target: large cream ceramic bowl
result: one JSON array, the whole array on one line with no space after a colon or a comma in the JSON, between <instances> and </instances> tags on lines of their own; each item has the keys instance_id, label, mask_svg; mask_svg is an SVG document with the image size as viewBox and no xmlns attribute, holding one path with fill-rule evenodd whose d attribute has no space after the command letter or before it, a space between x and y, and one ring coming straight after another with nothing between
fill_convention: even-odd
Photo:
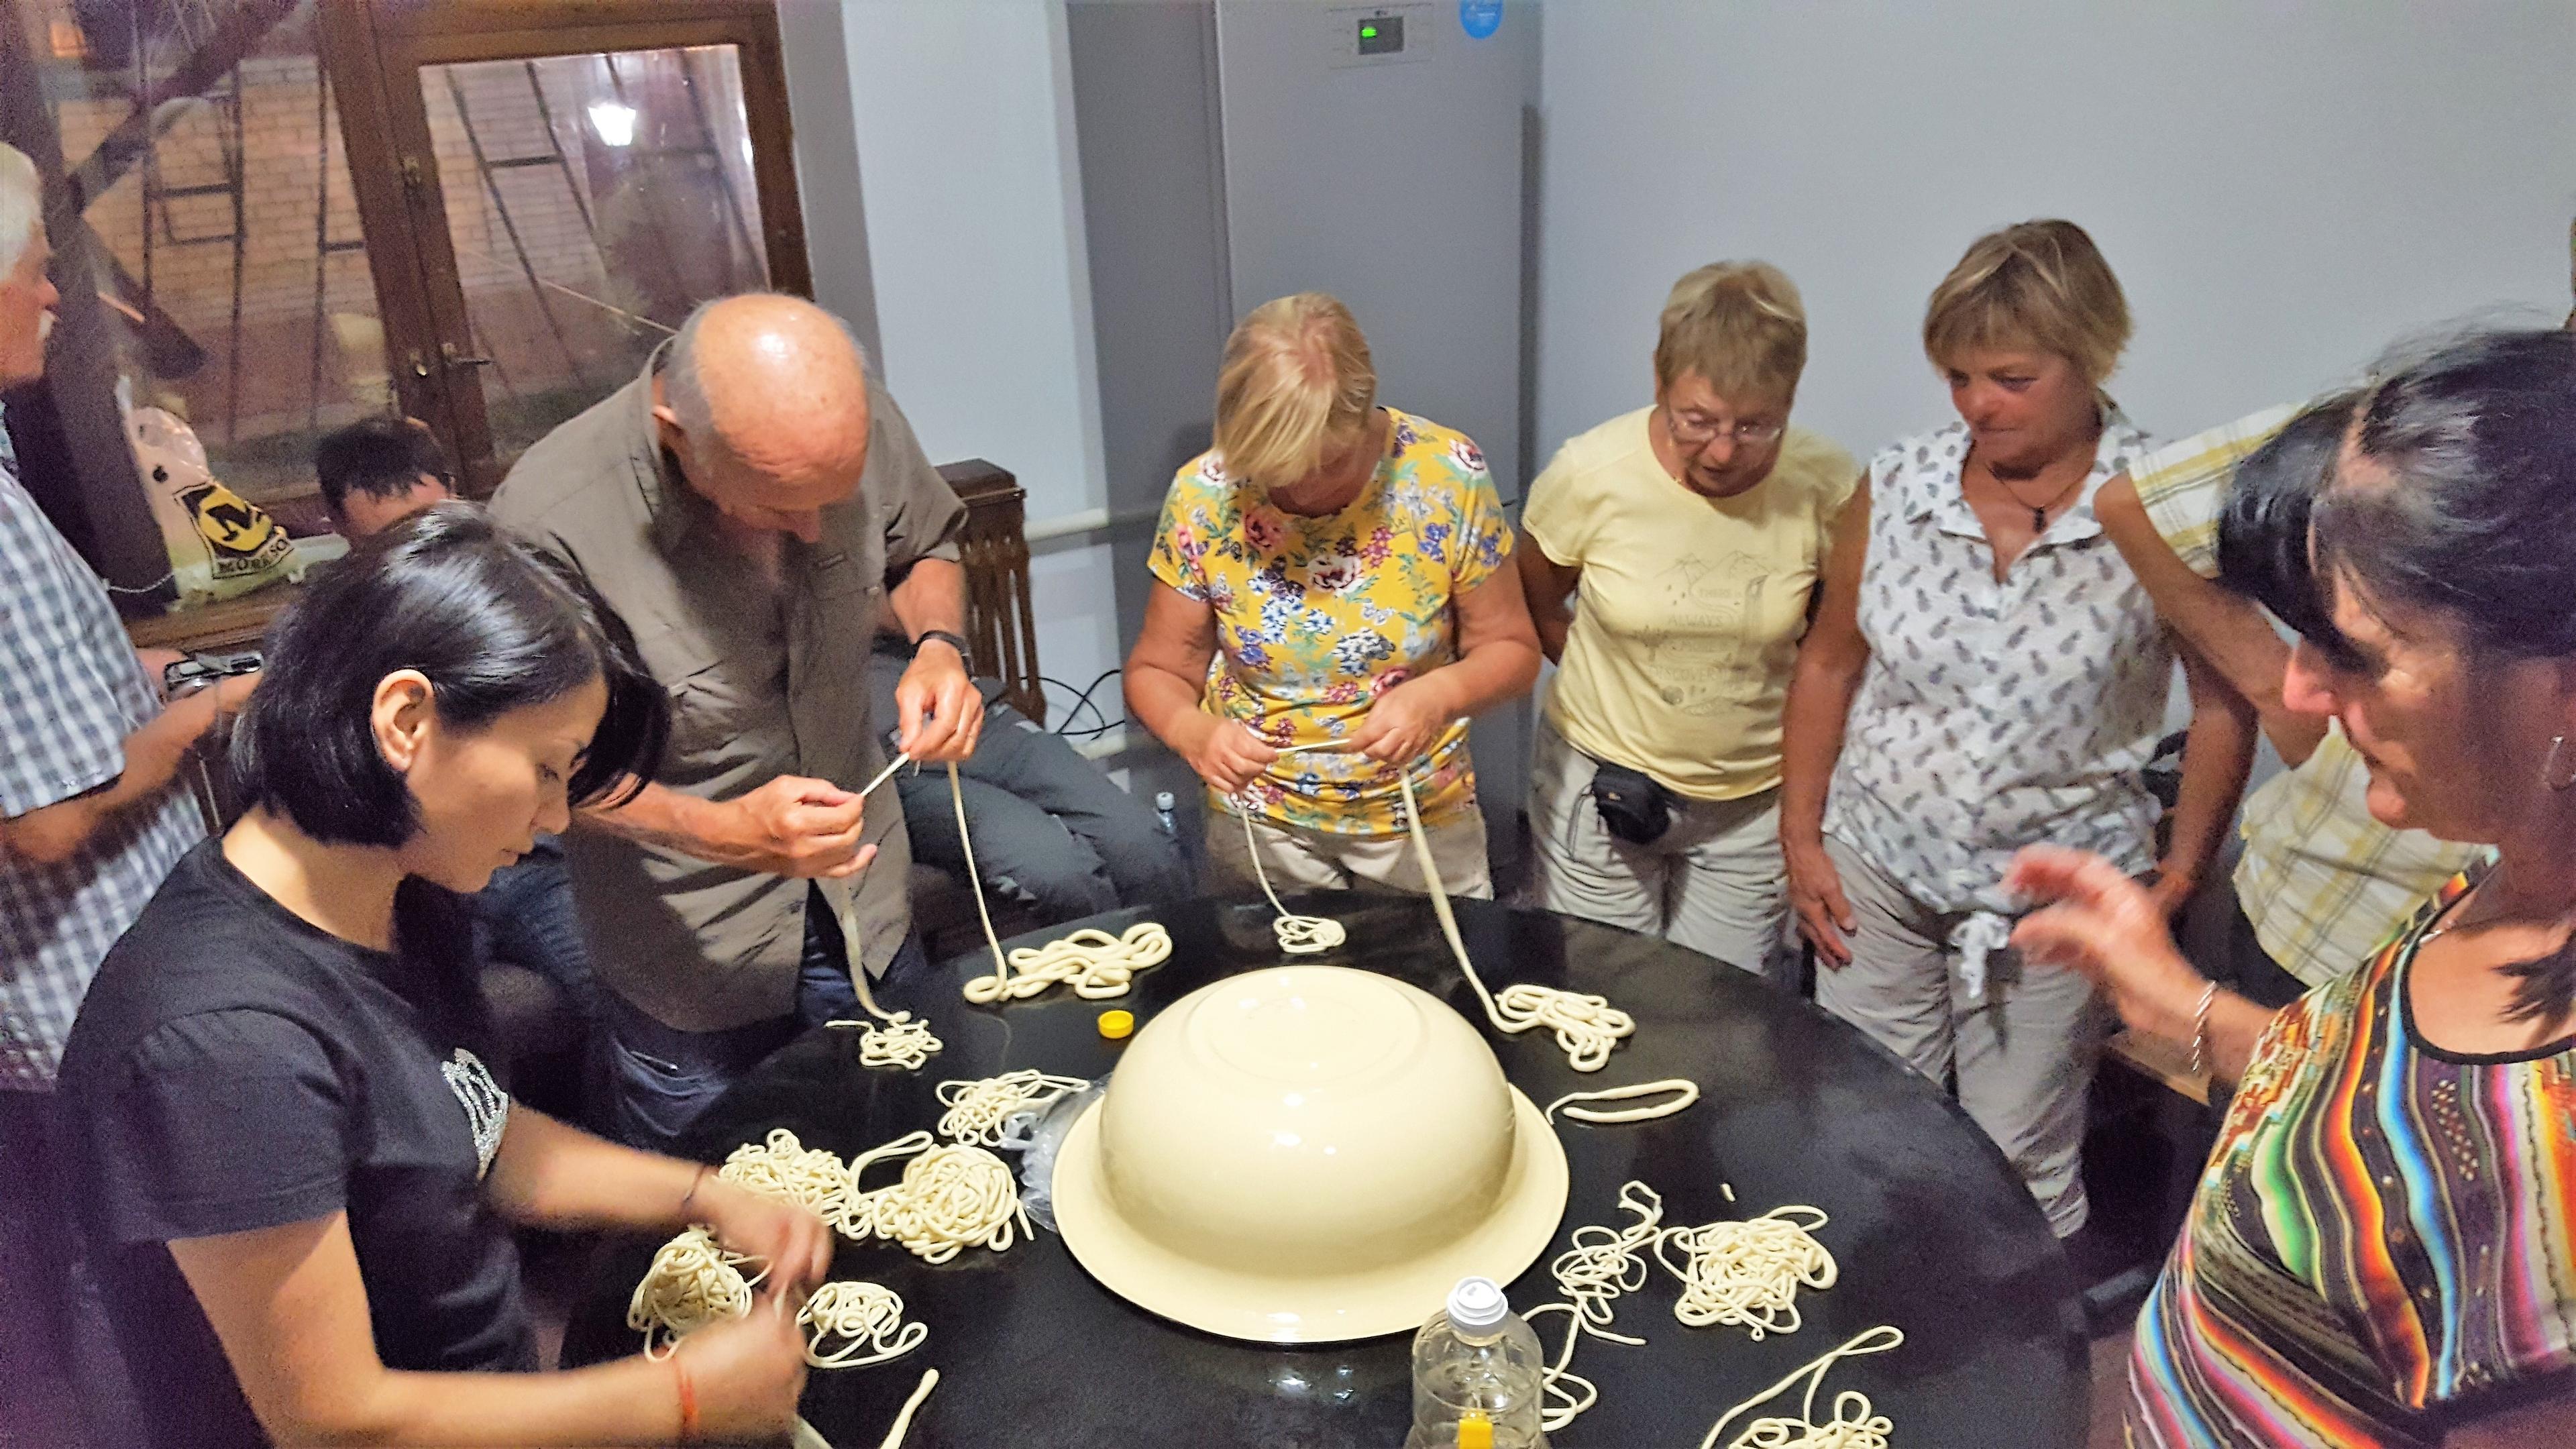
<instances>
[{"instance_id":1,"label":"large cream ceramic bowl","mask_svg":"<svg viewBox=\"0 0 2576 1449\"><path fill-rule=\"evenodd\" d=\"M1565 1209L1568 1176L1562 1147L1530 1102L1506 1082L1488 1044L1457 1011L1413 986L1375 973L1328 966L1287 966L1235 976L1200 989L1164 1010L1133 1039L1104 1096L1079 1118L1060 1149L1053 1187L1057 1220L1074 1256L1108 1288L1158 1315L1219 1335L1280 1343L1330 1342L1416 1329L1465 1275L1510 1282L1545 1250Z\"/></svg>"}]
</instances>

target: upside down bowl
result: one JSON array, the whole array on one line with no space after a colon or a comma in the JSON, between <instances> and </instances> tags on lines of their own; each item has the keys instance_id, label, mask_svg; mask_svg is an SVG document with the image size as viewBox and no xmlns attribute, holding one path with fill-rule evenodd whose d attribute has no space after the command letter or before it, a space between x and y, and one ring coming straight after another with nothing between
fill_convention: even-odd
<instances>
[{"instance_id":1,"label":"upside down bowl","mask_svg":"<svg viewBox=\"0 0 2576 1449\"><path fill-rule=\"evenodd\" d=\"M1157 1015L1134 1037L1106 1092L1076 1121L1059 1151L1053 1185L1056 1217L1070 1251L1098 1282L1150 1312L1214 1335L1282 1344L1342 1341L1413 1330L1439 1308L1457 1279L1475 1274L1508 1284L1544 1252L1562 1218L1569 1184L1564 1150L1533 1104L1508 1083L1481 1032L1446 1004L1404 981L1352 968L1294 965L1246 973L1204 986Z\"/></svg>"}]
</instances>

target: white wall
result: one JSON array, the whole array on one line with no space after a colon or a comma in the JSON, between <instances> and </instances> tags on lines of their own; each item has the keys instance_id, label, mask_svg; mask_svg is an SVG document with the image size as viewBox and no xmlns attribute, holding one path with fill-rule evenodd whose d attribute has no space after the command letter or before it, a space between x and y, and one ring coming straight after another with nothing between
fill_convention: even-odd
<instances>
[{"instance_id":1,"label":"white wall","mask_svg":"<svg viewBox=\"0 0 2576 1449\"><path fill-rule=\"evenodd\" d=\"M2465 0L2436 7L2371 0L1948 0L1938 4L1820 0L1556 0L1545 9L1537 463L1565 437L1649 396L1656 309L1672 278L1705 260L1752 255L1778 262L1800 283L1811 314L1811 358L1798 416L1862 453L1949 416L1918 344L1923 298L1974 235L2002 222L2060 214L2090 229L2125 283L2138 337L2112 390L2137 422L2159 436L2187 433L2308 392L2350 372L2397 333L2506 301L2554 321L2568 310L2568 220L2576 210L2576 7L2559 0Z\"/></svg>"},{"instance_id":2,"label":"white wall","mask_svg":"<svg viewBox=\"0 0 2576 1449\"><path fill-rule=\"evenodd\" d=\"M849 321L871 353L881 352L873 279L869 266L862 188L857 183L858 166L854 106L842 7L833 0L788 0L778 7L786 85L789 92L802 223L809 239L808 260L815 300Z\"/></svg>"},{"instance_id":3,"label":"white wall","mask_svg":"<svg viewBox=\"0 0 2576 1449\"><path fill-rule=\"evenodd\" d=\"M2129 288L2140 335L2113 391L2151 432L2187 433L2343 377L2396 333L2505 301L2559 316L2568 304L2566 228L2576 198L2576 8L2558 0L2462 0L2439 8L2377 0L1942 0L1553 0L1544 9L1535 467L1563 437L1646 397L1655 309L1674 275L1714 257L1761 255L1783 264L1806 290L1814 337L1799 418L1861 452L1947 416L1915 337L1924 295L1974 234L1999 222L2058 213L2091 228ZM853 104L868 265L888 379L936 459L986 455L1022 477L1034 521L1103 507L1106 495L1062 10L1057 0L843 0L836 18ZM1045 671L1078 684L1120 660L1106 547L1043 549L1034 572ZM809 209L849 181L803 147ZM836 235L809 231L818 280L835 275ZM783 0L790 13L827 7L833 0ZM790 35L828 34L808 12Z\"/></svg>"},{"instance_id":4,"label":"white wall","mask_svg":"<svg viewBox=\"0 0 2576 1449\"><path fill-rule=\"evenodd\" d=\"M1028 516L1033 523L1101 507L1105 499L1083 230L1062 16L1057 0L844 0L842 15L882 363L889 386L936 462L982 455L1014 472L1028 492ZM1122 658L1105 545L1042 551L1032 568L1042 669L1079 687ZM819 277L836 238L808 231ZM1071 705L1070 695L1049 692L1056 711ZM790 9L828 0L784 0ZM1116 690L1101 691L1116 716Z\"/></svg>"}]
</instances>

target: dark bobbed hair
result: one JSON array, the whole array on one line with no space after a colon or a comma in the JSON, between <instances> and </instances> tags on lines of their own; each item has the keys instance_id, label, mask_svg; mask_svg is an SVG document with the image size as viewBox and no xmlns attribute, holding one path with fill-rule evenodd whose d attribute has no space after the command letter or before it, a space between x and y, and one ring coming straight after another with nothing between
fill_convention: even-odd
<instances>
[{"instance_id":1,"label":"dark bobbed hair","mask_svg":"<svg viewBox=\"0 0 2576 1449\"><path fill-rule=\"evenodd\" d=\"M671 719L667 696L642 663L626 624L570 564L504 531L478 504L444 501L368 540L311 584L269 631L263 678L236 726L229 763L245 804L273 808L317 841L399 847L419 831L418 802L378 749L370 717L376 688L388 674L414 668L428 678L441 722L470 732L516 709L545 704L597 677L608 686L605 712L567 787L576 806L633 794L658 768Z\"/></svg>"},{"instance_id":2,"label":"dark bobbed hair","mask_svg":"<svg viewBox=\"0 0 2576 1449\"><path fill-rule=\"evenodd\" d=\"M2328 602L2312 572L2309 537L2312 505L2329 475L2358 406L2359 394L2345 393L2314 401L2236 466L2217 520L2217 555L2220 584L2261 604L2285 624L2335 659L2350 658L2350 649L2332 623Z\"/></svg>"},{"instance_id":3,"label":"dark bobbed hair","mask_svg":"<svg viewBox=\"0 0 2576 1449\"><path fill-rule=\"evenodd\" d=\"M2471 334L2387 375L2367 397L2351 435L2351 456L2372 466L2359 477L2330 481L2314 509L2314 552L2326 581L2349 576L2372 597L2439 612L2454 621L2471 647L2505 659L2576 657L2576 429L2576 333L2534 329Z\"/></svg>"},{"instance_id":4,"label":"dark bobbed hair","mask_svg":"<svg viewBox=\"0 0 2576 1449\"><path fill-rule=\"evenodd\" d=\"M382 414L368 417L327 434L315 446L314 464L318 486L326 505L337 514L352 491L383 498L396 498L409 491L423 474L453 485L452 473L442 447L427 425L414 418Z\"/></svg>"},{"instance_id":5,"label":"dark bobbed hair","mask_svg":"<svg viewBox=\"0 0 2576 1449\"><path fill-rule=\"evenodd\" d=\"M2576 658L2576 444L2576 334L2552 329L2486 332L2457 340L2384 377L2360 405L2345 454L2314 505L2311 522L2317 573L2328 590L2350 581L2367 600L2436 612L2456 626L2473 662ZM2513 999L2512 1020L2551 1019L2576 1004L2576 942L2552 956L2506 968L2521 979Z\"/></svg>"}]
</instances>

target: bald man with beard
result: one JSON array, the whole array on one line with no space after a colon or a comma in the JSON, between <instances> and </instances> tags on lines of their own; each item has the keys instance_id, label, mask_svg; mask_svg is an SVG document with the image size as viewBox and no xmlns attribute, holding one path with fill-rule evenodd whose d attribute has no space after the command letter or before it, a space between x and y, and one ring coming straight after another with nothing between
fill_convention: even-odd
<instances>
[{"instance_id":1,"label":"bald man with beard","mask_svg":"<svg viewBox=\"0 0 2576 1449\"><path fill-rule=\"evenodd\" d=\"M965 515L840 320L803 299L756 293L702 305L629 385L554 430L520 458L491 501L502 520L573 561L626 620L674 705L674 733L658 780L620 807L585 811L564 844L599 981L619 1134L639 1146L666 1146L710 1100L804 1026L858 1012L850 972L900 979L924 966L905 903L910 854L896 793L855 794L886 762L881 724L870 719L865 661L884 612L913 649L897 691L897 749L931 766L972 754L983 712L964 660L964 583L954 539Z\"/></svg>"}]
</instances>

